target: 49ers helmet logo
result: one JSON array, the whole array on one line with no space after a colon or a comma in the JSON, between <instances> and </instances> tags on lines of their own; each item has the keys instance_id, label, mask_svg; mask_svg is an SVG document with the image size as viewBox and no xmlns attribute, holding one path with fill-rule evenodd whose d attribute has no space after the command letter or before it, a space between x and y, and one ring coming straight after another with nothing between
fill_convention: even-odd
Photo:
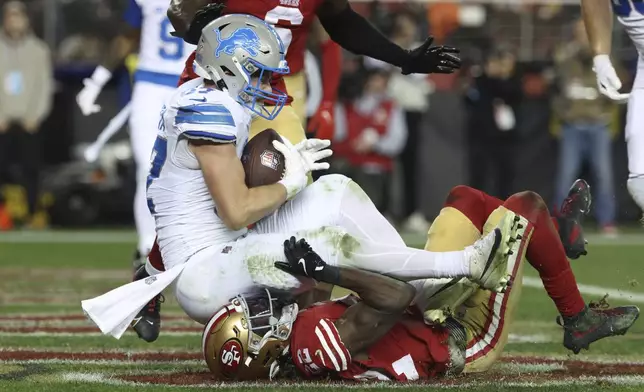
<instances>
[{"instance_id":1,"label":"49ers helmet logo","mask_svg":"<svg viewBox=\"0 0 644 392\"><path fill-rule=\"evenodd\" d=\"M242 350L240 342L236 339L230 339L223 345L220 353L219 360L221 367L223 372L230 374L236 373L237 369L240 364L242 360Z\"/></svg>"}]
</instances>

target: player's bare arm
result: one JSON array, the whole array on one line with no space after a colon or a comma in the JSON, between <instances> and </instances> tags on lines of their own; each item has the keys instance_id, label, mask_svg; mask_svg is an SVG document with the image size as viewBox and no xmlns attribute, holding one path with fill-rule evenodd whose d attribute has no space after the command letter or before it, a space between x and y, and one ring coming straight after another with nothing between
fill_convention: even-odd
<instances>
[{"instance_id":1,"label":"player's bare arm","mask_svg":"<svg viewBox=\"0 0 644 392\"><path fill-rule=\"evenodd\" d=\"M594 55L599 55L603 54L607 55L611 54L613 21L613 15L611 7L610 0L581 0L582 11L583 17L589 40Z\"/></svg>"},{"instance_id":2,"label":"player's bare arm","mask_svg":"<svg viewBox=\"0 0 644 392\"><path fill-rule=\"evenodd\" d=\"M288 263L276 263L276 267L295 275L310 277L318 281L340 286L355 292L360 296L361 301L355 303L349 307L342 317L334 322L342 341L352 356L360 354L387 333L396 323L414 298L415 290L411 285L390 277L362 270L327 265L313 250L304 239L298 241L293 236L283 244Z\"/></svg>"},{"instance_id":3,"label":"player's bare arm","mask_svg":"<svg viewBox=\"0 0 644 392\"><path fill-rule=\"evenodd\" d=\"M208 188L217 206L217 213L230 230L239 230L259 220L268 214L274 211L287 200L286 188L278 183L249 189L245 183L245 176L242 164L236 153L235 144L217 144L212 142L196 140L190 140L190 146L198 161Z\"/></svg>"},{"instance_id":4,"label":"player's bare arm","mask_svg":"<svg viewBox=\"0 0 644 392\"><path fill-rule=\"evenodd\" d=\"M456 55L460 52L456 48L445 46L431 46L434 38L430 37L419 47L409 51L395 44L382 34L369 22L365 18L354 11L347 0L326 0L320 7L317 14L321 23L333 41L355 54L368 56L402 68L403 74L416 73L452 73L461 67L461 59Z\"/></svg>"}]
</instances>

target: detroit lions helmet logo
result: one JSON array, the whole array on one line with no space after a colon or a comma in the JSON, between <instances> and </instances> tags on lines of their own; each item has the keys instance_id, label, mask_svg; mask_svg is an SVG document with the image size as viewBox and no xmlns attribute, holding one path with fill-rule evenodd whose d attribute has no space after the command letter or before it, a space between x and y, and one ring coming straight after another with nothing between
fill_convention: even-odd
<instances>
[{"instance_id":1,"label":"detroit lions helmet logo","mask_svg":"<svg viewBox=\"0 0 644 392\"><path fill-rule=\"evenodd\" d=\"M257 56L262 44L256 32L250 28L245 27L235 30L229 37L222 39L220 29L214 29L217 35L217 39L219 43L215 51L215 55L218 59L222 52L232 56L235 50L238 48L245 50L249 55L253 57Z\"/></svg>"}]
</instances>

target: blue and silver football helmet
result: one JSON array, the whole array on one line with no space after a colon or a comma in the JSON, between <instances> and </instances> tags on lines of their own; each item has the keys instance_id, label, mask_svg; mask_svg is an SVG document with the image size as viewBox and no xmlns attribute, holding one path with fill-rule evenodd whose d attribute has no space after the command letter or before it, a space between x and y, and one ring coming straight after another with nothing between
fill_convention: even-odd
<instances>
[{"instance_id":1,"label":"blue and silver football helmet","mask_svg":"<svg viewBox=\"0 0 644 392\"><path fill-rule=\"evenodd\" d=\"M288 97L286 93L275 89L271 91L263 90L261 85L271 79L274 74L288 74L289 70L285 57L285 48L282 41L272 26L254 16L239 14L231 14L216 19L204 28L196 51L195 70L198 75L216 82L241 104L257 115L270 120L275 118L286 102Z\"/></svg>"}]
</instances>

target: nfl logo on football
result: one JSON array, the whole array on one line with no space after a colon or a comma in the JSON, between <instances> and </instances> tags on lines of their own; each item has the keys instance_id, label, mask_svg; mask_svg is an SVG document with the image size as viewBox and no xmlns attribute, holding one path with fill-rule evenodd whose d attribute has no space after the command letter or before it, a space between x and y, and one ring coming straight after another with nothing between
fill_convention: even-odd
<instances>
[{"instance_id":1,"label":"nfl logo on football","mask_svg":"<svg viewBox=\"0 0 644 392\"><path fill-rule=\"evenodd\" d=\"M267 150L266 150L261 153L260 157L261 163L263 166L268 167L276 171L279 165L279 158L274 152Z\"/></svg>"}]
</instances>

